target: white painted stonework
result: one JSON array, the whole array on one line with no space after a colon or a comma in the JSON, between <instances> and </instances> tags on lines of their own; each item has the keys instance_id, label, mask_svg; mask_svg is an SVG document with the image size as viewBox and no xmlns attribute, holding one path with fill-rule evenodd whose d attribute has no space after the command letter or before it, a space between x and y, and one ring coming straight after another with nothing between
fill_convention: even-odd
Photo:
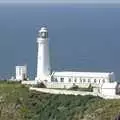
<instances>
[{"instance_id":1,"label":"white painted stonework","mask_svg":"<svg viewBox=\"0 0 120 120\"><path fill-rule=\"evenodd\" d=\"M117 87L118 83L117 85L117 82L112 82L114 83L104 83L101 87L101 94L103 95L107 95L112 96L116 94L118 88Z\"/></svg>"},{"instance_id":2,"label":"white painted stonework","mask_svg":"<svg viewBox=\"0 0 120 120\"><path fill-rule=\"evenodd\" d=\"M47 28L43 27L42 27L38 33L37 44L38 42L38 49L37 64L37 75L35 79L38 81L48 80L49 79L50 71L49 55L49 50L48 46L49 48L48 41L48 32Z\"/></svg>"},{"instance_id":3,"label":"white painted stonework","mask_svg":"<svg viewBox=\"0 0 120 120\"><path fill-rule=\"evenodd\" d=\"M22 81L21 84L30 85L36 85L37 83L38 82L34 80L31 80L27 81Z\"/></svg>"},{"instance_id":4,"label":"white painted stonework","mask_svg":"<svg viewBox=\"0 0 120 120\"><path fill-rule=\"evenodd\" d=\"M71 95L76 95L74 96L79 95L85 96L86 95L98 96L105 99L120 99L120 95L103 95L99 93L89 92L80 91L66 90L62 90L52 89L40 88L36 88L30 87L29 90L32 90L44 93L54 94L58 94Z\"/></svg>"},{"instance_id":5,"label":"white painted stonework","mask_svg":"<svg viewBox=\"0 0 120 120\"><path fill-rule=\"evenodd\" d=\"M15 70L16 68L16 80L18 81L22 80L27 79L27 66L25 65L23 66L16 66Z\"/></svg>"},{"instance_id":6,"label":"white painted stonework","mask_svg":"<svg viewBox=\"0 0 120 120\"><path fill-rule=\"evenodd\" d=\"M66 83L82 84L87 84L100 85L100 84L113 82L115 80L115 76L113 72L109 73L92 72L78 72L68 71L70 72L66 71L62 71L64 72L54 72L52 81L51 82Z\"/></svg>"}]
</instances>

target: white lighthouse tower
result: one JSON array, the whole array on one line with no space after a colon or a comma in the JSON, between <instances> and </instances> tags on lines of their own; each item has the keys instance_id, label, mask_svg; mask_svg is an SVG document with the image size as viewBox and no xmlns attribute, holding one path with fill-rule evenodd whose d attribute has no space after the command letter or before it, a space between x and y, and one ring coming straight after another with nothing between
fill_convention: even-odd
<instances>
[{"instance_id":1,"label":"white lighthouse tower","mask_svg":"<svg viewBox=\"0 0 120 120\"><path fill-rule=\"evenodd\" d=\"M37 64L37 73L36 80L39 82L43 81L47 81L49 80L50 72L50 68L49 55L49 51L48 36L48 31L46 27L42 27L38 32L38 36L37 41L38 45L38 49Z\"/></svg>"}]
</instances>

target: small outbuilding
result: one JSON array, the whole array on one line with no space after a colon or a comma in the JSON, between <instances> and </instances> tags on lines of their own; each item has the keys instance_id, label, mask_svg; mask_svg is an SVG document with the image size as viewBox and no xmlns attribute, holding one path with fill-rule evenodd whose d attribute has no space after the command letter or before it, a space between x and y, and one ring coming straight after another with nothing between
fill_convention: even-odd
<instances>
[{"instance_id":1,"label":"small outbuilding","mask_svg":"<svg viewBox=\"0 0 120 120\"><path fill-rule=\"evenodd\" d=\"M117 82L114 82L110 83L104 83L101 87L101 94L104 95L108 96L112 96L116 95L116 94L118 90L118 83Z\"/></svg>"},{"instance_id":2,"label":"small outbuilding","mask_svg":"<svg viewBox=\"0 0 120 120\"><path fill-rule=\"evenodd\" d=\"M19 81L27 80L27 66L25 65L23 66L17 66L15 67L16 71L16 80Z\"/></svg>"}]
</instances>

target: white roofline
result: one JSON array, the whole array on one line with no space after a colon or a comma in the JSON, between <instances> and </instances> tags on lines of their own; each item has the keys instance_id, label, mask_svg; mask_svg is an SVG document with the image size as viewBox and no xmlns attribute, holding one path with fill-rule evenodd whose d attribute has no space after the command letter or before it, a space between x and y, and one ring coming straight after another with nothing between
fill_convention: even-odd
<instances>
[{"instance_id":1,"label":"white roofline","mask_svg":"<svg viewBox=\"0 0 120 120\"><path fill-rule=\"evenodd\" d=\"M114 75L114 73L112 72L80 72L66 71L63 71L59 72L54 72L54 76L65 76L63 77L67 76L65 77L70 76L83 77L108 77L112 75Z\"/></svg>"}]
</instances>

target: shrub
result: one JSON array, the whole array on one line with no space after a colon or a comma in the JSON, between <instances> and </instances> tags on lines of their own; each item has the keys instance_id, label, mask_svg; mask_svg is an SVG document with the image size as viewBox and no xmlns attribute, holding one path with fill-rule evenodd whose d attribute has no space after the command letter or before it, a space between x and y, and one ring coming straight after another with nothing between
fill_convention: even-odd
<instances>
[{"instance_id":1,"label":"shrub","mask_svg":"<svg viewBox=\"0 0 120 120\"><path fill-rule=\"evenodd\" d=\"M42 82L39 84L38 83L38 87L41 88L46 88L45 84Z\"/></svg>"}]
</instances>

